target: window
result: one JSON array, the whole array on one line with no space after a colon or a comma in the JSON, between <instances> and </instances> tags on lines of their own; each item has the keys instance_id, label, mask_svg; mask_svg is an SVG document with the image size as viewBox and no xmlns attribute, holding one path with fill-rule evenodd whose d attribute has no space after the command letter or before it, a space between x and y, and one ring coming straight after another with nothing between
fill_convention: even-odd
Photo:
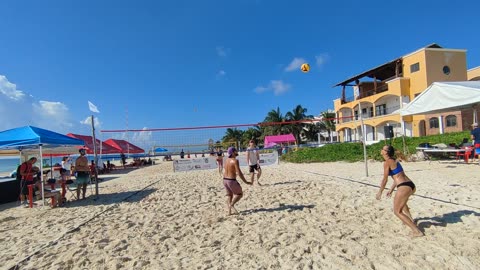
<instances>
[{"instance_id":1,"label":"window","mask_svg":"<svg viewBox=\"0 0 480 270\"><path fill-rule=\"evenodd\" d=\"M369 107L368 110L368 117L373 117L374 115L373 111L373 107Z\"/></svg>"},{"instance_id":2,"label":"window","mask_svg":"<svg viewBox=\"0 0 480 270\"><path fill-rule=\"evenodd\" d=\"M417 63L410 65L410 72L413 73L419 71L420 69L419 63L417 61Z\"/></svg>"},{"instance_id":3,"label":"window","mask_svg":"<svg viewBox=\"0 0 480 270\"><path fill-rule=\"evenodd\" d=\"M377 105L376 108L375 106L376 116L386 115L386 104L381 104L383 105Z\"/></svg>"},{"instance_id":4,"label":"window","mask_svg":"<svg viewBox=\"0 0 480 270\"><path fill-rule=\"evenodd\" d=\"M444 71L442 72L446 75L449 75L450 73L450 67L448 66L444 66L442 70Z\"/></svg>"},{"instance_id":5,"label":"window","mask_svg":"<svg viewBox=\"0 0 480 270\"><path fill-rule=\"evenodd\" d=\"M429 122L430 128L439 128L439 123L438 118L430 118Z\"/></svg>"},{"instance_id":6,"label":"window","mask_svg":"<svg viewBox=\"0 0 480 270\"><path fill-rule=\"evenodd\" d=\"M367 116L367 108L362 108L362 115L360 115L364 118L368 117Z\"/></svg>"},{"instance_id":7,"label":"window","mask_svg":"<svg viewBox=\"0 0 480 270\"><path fill-rule=\"evenodd\" d=\"M456 116L452 115L450 115L446 117L446 126L449 127L455 127L457 125L456 120Z\"/></svg>"}]
</instances>

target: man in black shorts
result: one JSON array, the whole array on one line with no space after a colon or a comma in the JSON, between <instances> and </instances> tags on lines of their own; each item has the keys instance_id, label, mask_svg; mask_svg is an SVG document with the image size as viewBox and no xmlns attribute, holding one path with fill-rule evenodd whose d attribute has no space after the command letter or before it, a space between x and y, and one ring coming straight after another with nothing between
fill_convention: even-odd
<instances>
[{"instance_id":1,"label":"man in black shorts","mask_svg":"<svg viewBox=\"0 0 480 270\"><path fill-rule=\"evenodd\" d=\"M254 175L255 169L257 172L257 182L260 187L261 185L259 179L262 173L262 171L259 164L260 161L258 149L256 146L254 141L250 139L249 143L249 147L247 149L247 162L249 166L249 170L251 177L251 182L253 186L254 180Z\"/></svg>"}]
</instances>

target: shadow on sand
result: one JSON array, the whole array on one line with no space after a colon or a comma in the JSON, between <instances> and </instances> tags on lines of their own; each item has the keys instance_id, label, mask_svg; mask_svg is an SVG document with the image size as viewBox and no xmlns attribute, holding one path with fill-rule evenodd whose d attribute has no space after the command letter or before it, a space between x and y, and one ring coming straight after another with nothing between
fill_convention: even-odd
<instances>
[{"instance_id":1,"label":"shadow on sand","mask_svg":"<svg viewBox=\"0 0 480 270\"><path fill-rule=\"evenodd\" d=\"M295 211L303 211L305 208L310 209L315 207L315 205L282 205L282 203L279 207L271 208L262 208L247 210L241 212L241 214L245 215L263 212L269 212L286 211L290 212Z\"/></svg>"},{"instance_id":2,"label":"shadow on sand","mask_svg":"<svg viewBox=\"0 0 480 270\"><path fill-rule=\"evenodd\" d=\"M458 211L445 214L441 216L429 217L424 217L415 219L420 230L424 231L425 228L428 228L432 226L439 226L444 227L448 224L452 224L462 222L462 221L461 217L469 215L480 216L480 213L474 211L468 210L460 210L462 211Z\"/></svg>"},{"instance_id":3,"label":"shadow on sand","mask_svg":"<svg viewBox=\"0 0 480 270\"><path fill-rule=\"evenodd\" d=\"M156 191L158 189L149 188L151 189L147 189L135 191L129 191L114 193L103 194L99 194L98 198L94 195L89 195L86 199L82 200L73 200L66 203L65 207L69 208L78 207L82 207L88 205L110 205L118 203L123 201L128 202L138 202Z\"/></svg>"}]
</instances>

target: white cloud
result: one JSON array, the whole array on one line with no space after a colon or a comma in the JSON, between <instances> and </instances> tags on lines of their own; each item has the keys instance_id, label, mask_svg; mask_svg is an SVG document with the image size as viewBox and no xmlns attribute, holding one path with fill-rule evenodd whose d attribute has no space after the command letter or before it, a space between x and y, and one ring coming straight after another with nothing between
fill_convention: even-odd
<instances>
[{"instance_id":1,"label":"white cloud","mask_svg":"<svg viewBox=\"0 0 480 270\"><path fill-rule=\"evenodd\" d=\"M155 141L153 140L152 131L146 131L148 127L144 127L142 132L134 132L130 140L130 142L142 148L146 151L148 152L151 148L155 146Z\"/></svg>"},{"instance_id":2,"label":"white cloud","mask_svg":"<svg viewBox=\"0 0 480 270\"><path fill-rule=\"evenodd\" d=\"M259 86L254 89L254 93L255 92L259 94L269 91L272 91L276 97L282 94L283 94L291 89L291 85L286 83L281 80L271 80L268 86Z\"/></svg>"},{"instance_id":3,"label":"white cloud","mask_svg":"<svg viewBox=\"0 0 480 270\"><path fill-rule=\"evenodd\" d=\"M37 102L32 104L33 109L33 113L37 118L35 122L40 127L60 131L71 131L73 124L69 121L71 121L68 107L64 104L60 102L42 101Z\"/></svg>"},{"instance_id":4,"label":"white cloud","mask_svg":"<svg viewBox=\"0 0 480 270\"><path fill-rule=\"evenodd\" d=\"M316 64L318 67L322 67L329 59L330 58L328 54L324 53L325 54L322 54L315 56L316 60Z\"/></svg>"},{"instance_id":5,"label":"white cloud","mask_svg":"<svg viewBox=\"0 0 480 270\"><path fill-rule=\"evenodd\" d=\"M226 48L222 46L217 46L216 49L217 55L222 58L223 58L227 57L230 53L231 50L228 48Z\"/></svg>"},{"instance_id":6,"label":"white cloud","mask_svg":"<svg viewBox=\"0 0 480 270\"><path fill-rule=\"evenodd\" d=\"M299 70L301 65L306 62L304 58L299 58L295 57L291 62L285 69L286 72L291 72L297 70Z\"/></svg>"},{"instance_id":7,"label":"white cloud","mask_svg":"<svg viewBox=\"0 0 480 270\"><path fill-rule=\"evenodd\" d=\"M91 127L91 116L87 116L84 120L80 121L80 124L85 125L89 125L87 126ZM94 117L94 124L95 128L100 128L102 124L98 117Z\"/></svg>"},{"instance_id":8,"label":"white cloud","mask_svg":"<svg viewBox=\"0 0 480 270\"><path fill-rule=\"evenodd\" d=\"M149 131L147 127L142 128L143 131L133 132L134 133L130 132L126 132L112 133L104 133L103 136L104 136L103 140L106 140L106 138L112 138L116 139L125 140L143 149L147 152L151 150L153 146L158 146L157 142L154 140L152 131Z\"/></svg>"},{"instance_id":9,"label":"white cloud","mask_svg":"<svg viewBox=\"0 0 480 270\"><path fill-rule=\"evenodd\" d=\"M16 89L16 85L12 83L10 83L6 77L7 76L0 75L0 93L9 98L13 100L20 100L26 95L21 91Z\"/></svg>"},{"instance_id":10,"label":"white cloud","mask_svg":"<svg viewBox=\"0 0 480 270\"><path fill-rule=\"evenodd\" d=\"M270 89L267 87L260 86L256 87L254 91L257 93L262 93L267 91Z\"/></svg>"},{"instance_id":11,"label":"white cloud","mask_svg":"<svg viewBox=\"0 0 480 270\"><path fill-rule=\"evenodd\" d=\"M280 80L272 80L271 82L271 86L275 95L277 96L282 94L288 91L291 87L291 85L287 84Z\"/></svg>"},{"instance_id":12,"label":"white cloud","mask_svg":"<svg viewBox=\"0 0 480 270\"><path fill-rule=\"evenodd\" d=\"M67 106L61 102L40 100L40 101L35 100L34 97L17 88L17 86L13 83L9 82L6 76L0 75L0 113L1 117L0 126L0 130L9 129L29 125L51 130L61 133L72 132L71 128L73 127L71 114Z\"/></svg>"}]
</instances>

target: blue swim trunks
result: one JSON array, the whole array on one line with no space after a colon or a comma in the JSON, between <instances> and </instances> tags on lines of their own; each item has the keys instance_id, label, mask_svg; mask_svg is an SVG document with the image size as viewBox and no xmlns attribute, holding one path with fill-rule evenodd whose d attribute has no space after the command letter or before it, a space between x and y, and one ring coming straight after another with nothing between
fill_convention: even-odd
<instances>
[{"instance_id":1,"label":"blue swim trunks","mask_svg":"<svg viewBox=\"0 0 480 270\"><path fill-rule=\"evenodd\" d=\"M75 181L77 185L88 184L89 180L90 177L89 172L82 172L78 171L77 173L76 180L77 181Z\"/></svg>"}]
</instances>

